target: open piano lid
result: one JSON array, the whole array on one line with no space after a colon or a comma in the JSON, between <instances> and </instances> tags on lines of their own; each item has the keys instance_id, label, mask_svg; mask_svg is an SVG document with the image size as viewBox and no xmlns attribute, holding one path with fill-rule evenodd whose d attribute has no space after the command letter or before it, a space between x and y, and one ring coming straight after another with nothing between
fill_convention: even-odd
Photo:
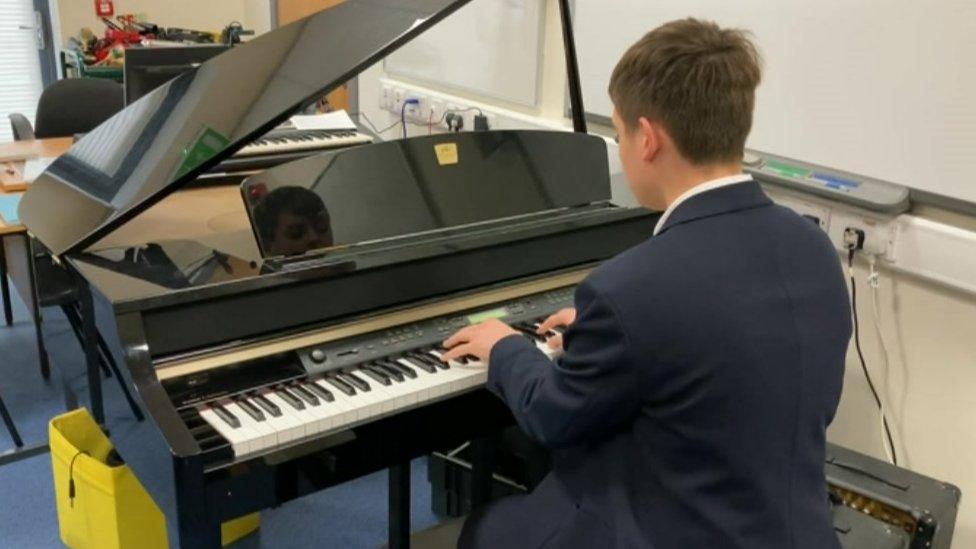
<instances>
[{"instance_id":1,"label":"open piano lid","mask_svg":"<svg viewBox=\"0 0 976 549\"><path fill-rule=\"evenodd\" d=\"M290 117L302 105L333 90L457 10L471 0L349 0L344 3L272 31L220 55L164 85L129 106L86 135L35 180L19 205L19 217L29 230L56 255L80 251Z\"/></svg>"}]
</instances>

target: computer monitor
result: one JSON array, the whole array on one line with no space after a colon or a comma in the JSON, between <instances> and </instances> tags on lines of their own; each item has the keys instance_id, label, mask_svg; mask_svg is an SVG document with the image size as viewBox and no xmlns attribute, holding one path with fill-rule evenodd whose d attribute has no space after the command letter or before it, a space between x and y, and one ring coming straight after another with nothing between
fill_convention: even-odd
<instances>
[{"instance_id":1,"label":"computer monitor","mask_svg":"<svg viewBox=\"0 0 976 549\"><path fill-rule=\"evenodd\" d=\"M201 45L199 46L187 46L132 48L127 49L125 54L124 75L125 105L129 105L161 85L230 48L225 45Z\"/></svg>"}]
</instances>

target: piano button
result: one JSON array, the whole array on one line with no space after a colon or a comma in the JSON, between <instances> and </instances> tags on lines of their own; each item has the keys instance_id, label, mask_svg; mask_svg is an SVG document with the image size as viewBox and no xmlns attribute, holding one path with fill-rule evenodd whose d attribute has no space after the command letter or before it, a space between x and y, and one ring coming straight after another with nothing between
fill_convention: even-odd
<instances>
[{"instance_id":1,"label":"piano button","mask_svg":"<svg viewBox=\"0 0 976 549\"><path fill-rule=\"evenodd\" d=\"M305 406L301 399L299 398L286 387L282 386L275 387L274 391L279 397L293 408L299 411L304 410Z\"/></svg>"},{"instance_id":2,"label":"piano button","mask_svg":"<svg viewBox=\"0 0 976 549\"><path fill-rule=\"evenodd\" d=\"M213 411L225 422L230 426L235 429L240 427L240 420L232 414L220 403L214 402L210 406Z\"/></svg>"},{"instance_id":3,"label":"piano button","mask_svg":"<svg viewBox=\"0 0 976 549\"><path fill-rule=\"evenodd\" d=\"M305 389L300 383L296 382L289 387L292 392L311 406L319 406L320 404L319 400L316 395Z\"/></svg>"},{"instance_id":4,"label":"piano button","mask_svg":"<svg viewBox=\"0 0 976 549\"><path fill-rule=\"evenodd\" d=\"M366 381L349 371L345 371L338 374L343 380L349 383L354 386L361 391L366 392L370 391L371 389L370 385Z\"/></svg>"},{"instance_id":5,"label":"piano button","mask_svg":"<svg viewBox=\"0 0 976 549\"><path fill-rule=\"evenodd\" d=\"M436 367L420 360L416 360L412 361L405 357L395 360L400 364L420 369L426 371L427 373L434 374L438 371Z\"/></svg>"},{"instance_id":6,"label":"piano button","mask_svg":"<svg viewBox=\"0 0 976 549\"><path fill-rule=\"evenodd\" d=\"M346 395L351 397L356 395L356 392L354 388L346 382L342 380L330 375L325 377L325 381Z\"/></svg>"},{"instance_id":7,"label":"piano button","mask_svg":"<svg viewBox=\"0 0 976 549\"><path fill-rule=\"evenodd\" d=\"M236 397L234 401L244 412L258 422L262 422L265 421L264 413L257 407L245 398L243 397Z\"/></svg>"},{"instance_id":8,"label":"piano button","mask_svg":"<svg viewBox=\"0 0 976 549\"><path fill-rule=\"evenodd\" d=\"M254 403L255 403L273 417L277 417L281 416L281 411L279 407L270 401L264 396L261 394L255 394L251 396Z\"/></svg>"},{"instance_id":9,"label":"piano button","mask_svg":"<svg viewBox=\"0 0 976 549\"><path fill-rule=\"evenodd\" d=\"M332 393L327 389L316 383L312 382L307 382L304 386L309 390L315 394L321 399L326 402L330 402L334 401L334 397Z\"/></svg>"},{"instance_id":10,"label":"piano button","mask_svg":"<svg viewBox=\"0 0 976 549\"><path fill-rule=\"evenodd\" d=\"M388 375L397 382L400 383L404 382L405 376L401 371L397 369L382 363L378 363L374 366L381 370Z\"/></svg>"},{"instance_id":11,"label":"piano button","mask_svg":"<svg viewBox=\"0 0 976 549\"><path fill-rule=\"evenodd\" d=\"M392 383L391 379L380 371L378 371L369 366L363 366L361 369L362 373L377 382L384 386L388 386Z\"/></svg>"}]
</instances>

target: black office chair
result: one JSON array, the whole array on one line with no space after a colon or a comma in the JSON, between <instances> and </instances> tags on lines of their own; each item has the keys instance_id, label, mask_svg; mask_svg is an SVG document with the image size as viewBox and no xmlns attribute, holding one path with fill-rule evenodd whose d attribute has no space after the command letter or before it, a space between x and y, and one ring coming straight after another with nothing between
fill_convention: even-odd
<instances>
[{"instance_id":1,"label":"black office chair","mask_svg":"<svg viewBox=\"0 0 976 549\"><path fill-rule=\"evenodd\" d=\"M57 137L70 137L76 134L87 133L124 108L124 93L121 85L113 81L101 79L81 78L59 80L45 89L39 99L34 128L23 114L17 113L8 115L15 140L39 139Z\"/></svg>"},{"instance_id":2,"label":"black office chair","mask_svg":"<svg viewBox=\"0 0 976 549\"><path fill-rule=\"evenodd\" d=\"M80 288L75 278L63 268L55 264L47 250L37 251L43 248L35 242L34 262L39 306L43 308L57 306L62 310L68 321L70 326L80 345L84 348L84 340L83 325L80 308ZM134 400L122 377L117 364L108 346L100 334L96 332L97 353L100 367L107 377L115 377L133 414L138 421L142 421L144 417L138 405ZM40 352L46 356L42 336L39 335Z\"/></svg>"}]
</instances>

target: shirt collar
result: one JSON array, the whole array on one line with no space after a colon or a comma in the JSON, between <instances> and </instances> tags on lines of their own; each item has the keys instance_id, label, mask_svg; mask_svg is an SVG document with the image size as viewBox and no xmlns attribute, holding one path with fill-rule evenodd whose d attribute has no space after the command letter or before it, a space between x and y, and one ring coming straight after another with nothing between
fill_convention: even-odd
<instances>
[{"instance_id":1,"label":"shirt collar","mask_svg":"<svg viewBox=\"0 0 976 549\"><path fill-rule=\"evenodd\" d=\"M664 227L668 219L677 208L684 202L697 195L724 187L753 180L752 175L746 174L738 174L707 181L697 185L689 189L670 204L658 220L653 233L656 236Z\"/></svg>"}]
</instances>

